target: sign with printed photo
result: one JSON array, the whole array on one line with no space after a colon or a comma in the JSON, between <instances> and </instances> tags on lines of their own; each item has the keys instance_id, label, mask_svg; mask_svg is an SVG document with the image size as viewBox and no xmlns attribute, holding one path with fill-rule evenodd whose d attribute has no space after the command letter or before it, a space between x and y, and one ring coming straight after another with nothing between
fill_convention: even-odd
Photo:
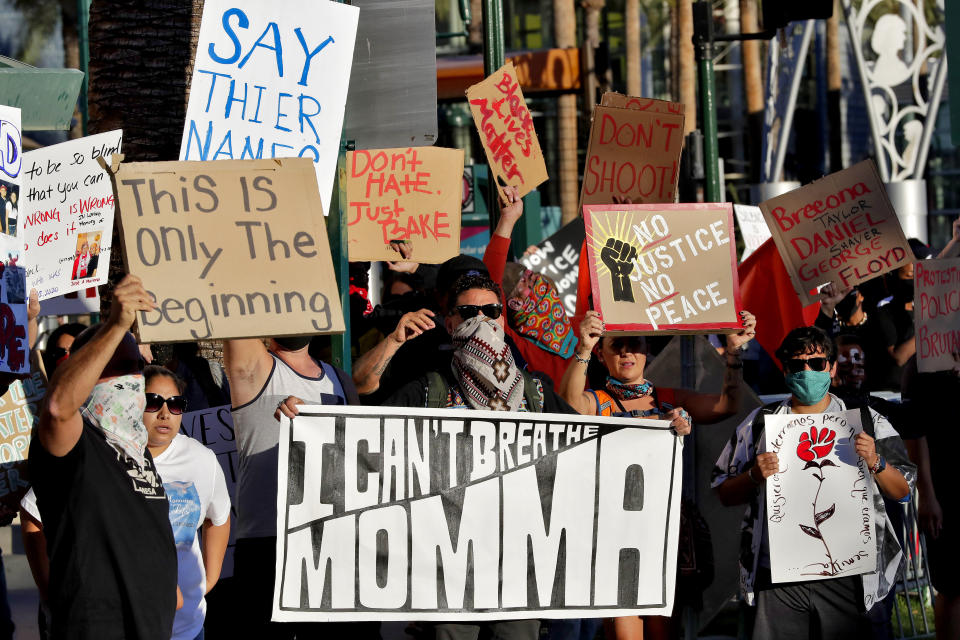
<instances>
[{"instance_id":1,"label":"sign with printed photo","mask_svg":"<svg viewBox=\"0 0 960 640\"><path fill-rule=\"evenodd\" d=\"M155 296L157 310L139 313L137 327L140 340L148 343L343 332L343 318L313 165L308 159L290 159L201 162L120 163L111 176L117 196L125 262L128 272L141 278L146 289Z\"/></svg>"},{"instance_id":2,"label":"sign with printed photo","mask_svg":"<svg viewBox=\"0 0 960 640\"><path fill-rule=\"evenodd\" d=\"M680 158L683 146L684 114L670 111L669 103L655 109L622 108L597 105L594 110L580 199L581 206L589 204L611 204L615 197L628 198L634 203L673 203L676 199Z\"/></svg>"},{"instance_id":3,"label":"sign with printed photo","mask_svg":"<svg viewBox=\"0 0 960 640\"><path fill-rule=\"evenodd\" d=\"M329 207L338 156L360 8L343 3L324 0L286 0L280 3L268 0L205 0L180 151L180 160L260 159L302 157L314 161L323 211Z\"/></svg>"},{"instance_id":4,"label":"sign with printed photo","mask_svg":"<svg viewBox=\"0 0 960 640\"><path fill-rule=\"evenodd\" d=\"M350 261L390 261L403 259L391 244L404 244L410 253L409 261L424 263L441 263L459 253L464 151L434 147L413 147L404 149L360 150L347 152L347 226Z\"/></svg>"},{"instance_id":5,"label":"sign with printed photo","mask_svg":"<svg viewBox=\"0 0 960 640\"><path fill-rule=\"evenodd\" d=\"M468 88L466 94L477 130L485 151L488 162L501 194L506 186L516 187L522 198L548 179L545 162L534 127L533 120L522 93L513 63L508 61L505 65L481 82Z\"/></svg>"},{"instance_id":6,"label":"sign with printed photo","mask_svg":"<svg viewBox=\"0 0 960 640\"><path fill-rule=\"evenodd\" d=\"M0 104L0 243L3 247L14 246L19 250L19 243L12 242L12 238L17 236L19 210L21 206L21 193L23 161L21 115L21 109ZM6 264L8 255L4 253L0 258Z\"/></svg>"},{"instance_id":7,"label":"sign with printed photo","mask_svg":"<svg viewBox=\"0 0 960 640\"><path fill-rule=\"evenodd\" d=\"M913 255L880 177L872 160L867 160L800 188L763 202L759 205L784 263L802 303L808 305L819 301L817 290L820 285L833 283L835 289L842 290L896 269L913 261Z\"/></svg>"},{"instance_id":8,"label":"sign with printed photo","mask_svg":"<svg viewBox=\"0 0 960 640\"><path fill-rule=\"evenodd\" d=\"M273 612L274 621L428 620L443 621L666 615L672 610L675 584L681 483L682 440L673 435L666 421L466 410L365 407L301 406L299 415L281 425L278 470L277 557Z\"/></svg>"},{"instance_id":9,"label":"sign with printed photo","mask_svg":"<svg viewBox=\"0 0 960 640\"><path fill-rule=\"evenodd\" d=\"M741 307L733 224L732 206L725 204L676 204L672 205L587 205L583 207L586 230L586 244L594 308L601 314L608 332L634 334L659 332L682 333L736 332L742 328L738 314Z\"/></svg>"},{"instance_id":10,"label":"sign with printed photo","mask_svg":"<svg viewBox=\"0 0 960 640\"><path fill-rule=\"evenodd\" d=\"M862 430L860 409L833 414L774 414L765 416L766 450L778 454L779 471L765 481L766 521L769 534L769 549L772 581L776 583L829 579L872 572L876 569L876 547L873 511L874 480L865 463L856 453L854 439Z\"/></svg>"},{"instance_id":11,"label":"sign with printed photo","mask_svg":"<svg viewBox=\"0 0 960 640\"><path fill-rule=\"evenodd\" d=\"M120 152L123 131L114 131L73 140L26 153L24 157L24 197L19 216L21 244L29 289L37 289L40 301L104 284L107 280L115 209L114 196L108 173L98 162Z\"/></svg>"},{"instance_id":12,"label":"sign with printed photo","mask_svg":"<svg viewBox=\"0 0 960 640\"><path fill-rule=\"evenodd\" d=\"M915 265L914 318L916 325L916 341L917 367L920 372L930 372L960 369L960 258L918 261Z\"/></svg>"}]
</instances>

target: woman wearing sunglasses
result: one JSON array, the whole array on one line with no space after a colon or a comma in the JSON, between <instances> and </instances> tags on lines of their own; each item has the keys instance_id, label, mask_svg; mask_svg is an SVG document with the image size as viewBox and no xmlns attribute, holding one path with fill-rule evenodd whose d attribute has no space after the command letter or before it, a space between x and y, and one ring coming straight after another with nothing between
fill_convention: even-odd
<instances>
[{"instance_id":1,"label":"woman wearing sunglasses","mask_svg":"<svg viewBox=\"0 0 960 640\"><path fill-rule=\"evenodd\" d=\"M230 499L222 470L213 452L194 439L180 433L182 416L187 409L184 381L168 370L157 366L147 366L144 371L146 398L143 421L148 433L148 446L162 480L169 504L169 516L177 549L178 585L183 595L183 607L176 612L172 640L191 640L202 637L206 607L204 596L218 580L229 536ZM202 525L203 531L202 542L198 539L197 532Z\"/></svg>"}]
</instances>

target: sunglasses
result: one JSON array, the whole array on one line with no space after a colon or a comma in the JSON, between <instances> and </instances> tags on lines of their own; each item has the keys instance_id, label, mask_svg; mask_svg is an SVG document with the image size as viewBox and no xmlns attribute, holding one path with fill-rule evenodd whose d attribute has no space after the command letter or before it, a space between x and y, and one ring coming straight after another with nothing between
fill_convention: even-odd
<instances>
[{"instance_id":1,"label":"sunglasses","mask_svg":"<svg viewBox=\"0 0 960 640\"><path fill-rule=\"evenodd\" d=\"M453 312L458 314L465 320L475 317L480 313L490 319L498 319L502 312L502 306L499 302L481 305L461 305L454 307Z\"/></svg>"},{"instance_id":2,"label":"sunglasses","mask_svg":"<svg viewBox=\"0 0 960 640\"><path fill-rule=\"evenodd\" d=\"M784 364L788 373L797 373L803 371L807 365L814 371L825 371L829 363L827 358L823 357L814 357L807 359L794 358L785 361Z\"/></svg>"},{"instance_id":3,"label":"sunglasses","mask_svg":"<svg viewBox=\"0 0 960 640\"><path fill-rule=\"evenodd\" d=\"M187 404L186 397L179 395L171 396L167 398L155 393L146 393L146 403L144 411L151 413L158 412L165 404L172 415L180 415L185 411Z\"/></svg>"}]
</instances>

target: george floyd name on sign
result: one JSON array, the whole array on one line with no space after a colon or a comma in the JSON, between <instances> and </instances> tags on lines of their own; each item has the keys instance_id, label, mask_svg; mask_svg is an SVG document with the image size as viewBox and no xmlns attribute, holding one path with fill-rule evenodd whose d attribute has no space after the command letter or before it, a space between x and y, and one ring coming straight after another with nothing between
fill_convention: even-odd
<instances>
[{"instance_id":1,"label":"george floyd name on sign","mask_svg":"<svg viewBox=\"0 0 960 640\"><path fill-rule=\"evenodd\" d=\"M265 1L205 0L180 151L180 160L254 159L288 157L310 158L314 163L324 211L329 204L335 174L360 8L325 0L286 0L282 3Z\"/></svg>"},{"instance_id":2,"label":"george floyd name on sign","mask_svg":"<svg viewBox=\"0 0 960 640\"><path fill-rule=\"evenodd\" d=\"M732 206L724 204L661 204L657 205L584 205L589 272L594 308L601 314L608 332L641 334L654 332L691 333L735 332L742 328L738 314L741 306L733 228Z\"/></svg>"},{"instance_id":3,"label":"george floyd name on sign","mask_svg":"<svg viewBox=\"0 0 960 640\"><path fill-rule=\"evenodd\" d=\"M917 363L919 372L929 372L960 369L960 257L951 259L925 260L916 262L914 274L914 317L916 325L916 341Z\"/></svg>"},{"instance_id":4,"label":"george floyd name on sign","mask_svg":"<svg viewBox=\"0 0 960 640\"><path fill-rule=\"evenodd\" d=\"M816 289L821 285L832 283L839 289L845 289L898 268L913 261L913 255L872 159L866 160L842 171L830 175L808 185L766 201L759 205L802 304L806 305L820 301Z\"/></svg>"},{"instance_id":5,"label":"george floyd name on sign","mask_svg":"<svg viewBox=\"0 0 960 640\"><path fill-rule=\"evenodd\" d=\"M20 207L19 224L28 289L36 289L40 301L98 286L106 282L112 241L114 210L114 196L108 173L97 161L121 152L122 131L116 130L54 145L26 153L24 157L24 192Z\"/></svg>"},{"instance_id":6,"label":"george floyd name on sign","mask_svg":"<svg viewBox=\"0 0 960 640\"><path fill-rule=\"evenodd\" d=\"M521 197L529 193L548 179L545 162L533 124L533 120L522 94L512 62L507 62L504 66L481 82L468 88L466 94L477 130L484 148L488 162L502 194L505 186L512 186L517 188Z\"/></svg>"},{"instance_id":7,"label":"george floyd name on sign","mask_svg":"<svg viewBox=\"0 0 960 640\"><path fill-rule=\"evenodd\" d=\"M309 159L279 159L196 162L121 163L111 174L118 208L127 271L141 278L146 289L154 295L159 308L139 314L137 326L142 342L162 342L342 332L343 320L313 166Z\"/></svg>"},{"instance_id":8,"label":"george floyd name on sign","mask_svg":"<svg viewBox=\"0 0 960 640\"><path fill-rule=\"evenodd\" d=\"M682 443L663 421L546 414L439 409L303 406L298 416L280 427L277 559L273 614L274 621L425 620L471 620L662 615L671 610L675 583L680 499Z\"/></svg>"},{"instance_id":9,"label":"george floyd name on sign","mask_svg":"<svg viewBox=\"0 0 960 640\"><path fill-rule=\"evenodd\" d=\"M386 261L399 259L399 253L390 245L404 243L411 252L410 261L425 263L440 263L458 254L460 241L460 214L463 178L463 150L435 147L413 147L404 149L360 150L347 152L347 224L350 261Z\"/></svg>"},{"instance_id":10,"label":"george floyd name on sign","mask_svg":"<svg viewBox=\"0 0 960 640\"><path fill-rule=\"evenodd\" d=\"M581 204L611 204L614 197L628 198L635 203L673 203L676 199L680 157L683 145L684 114L682 108L675 107L673 103L608 93L604 96L607 102L622 106L606 106L602 104L595 107L581 189Z\"/></svg>"},{"instance_id":11,"label":"george floyd name on sign","mask_svg":"<svg viewBox=\"0 0 960 640\"><path fill-rule=\"evenodd\" d=\"M521 258L521 262L526 268L549 277L554 282L561 297L568 315L572 318L575 313L580 253L585 237L584 218L578 217L563 227L553 235L536 246L536 251Z\"/></svg>"}]
</instances>

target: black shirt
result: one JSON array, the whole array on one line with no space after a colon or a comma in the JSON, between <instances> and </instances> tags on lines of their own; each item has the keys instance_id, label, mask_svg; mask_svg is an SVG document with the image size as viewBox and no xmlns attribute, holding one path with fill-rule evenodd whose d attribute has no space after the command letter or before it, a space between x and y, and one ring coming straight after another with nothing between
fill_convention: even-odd
<instances>
[{"instance_id":1,"label":"black shirt","mask_svg":"<svg viewBox=\"0 0 960 640\"><path fill-rule=\"evenodd\" d=\"M177 558L163 485L148 451L144 470L109 445L100 431L86 423L75 447L61 458L48 454L37 437L32 438L28 460L30 473L44 529L50 565L49 603L53 614L52 629L54 638L170 640L176 606Z\"/></svg>"},{"instance_id":2,"label":"black shirt","mask_svg":"<svg viewBox=\"0 0 960 640\"><path fill-rule=\"evenodd\" d=\"M883 348L872 366L868 359L867 364L868 383L871 390L879 390L883 389L899 391L901 387L901 378L903 374L903 366L897 364L894 358L890 355L889 348L896 348L909 340L913 340L915 335L913 317L913 312L905 309L902 302L894 301L879 308L876 315L877 321L878 342ZM871 366L873 374L871 378Z\"/></svg>"}]
</instances>

